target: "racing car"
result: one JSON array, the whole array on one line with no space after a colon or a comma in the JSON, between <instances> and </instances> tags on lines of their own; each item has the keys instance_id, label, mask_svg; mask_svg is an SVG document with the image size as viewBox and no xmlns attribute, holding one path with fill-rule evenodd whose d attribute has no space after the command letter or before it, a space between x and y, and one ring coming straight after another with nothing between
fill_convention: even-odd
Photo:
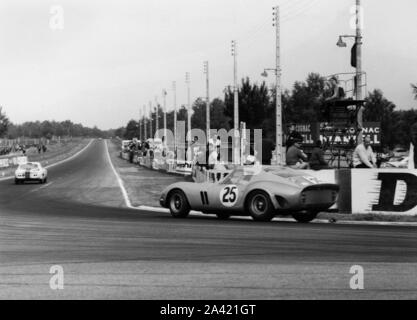
<instances>
[{"instance_id":1,"label":"racing car","mask_svg":"<svg viewBox=\"0 0 417 320\"><path fill-rule=\"evenodd\" d=\"M219 219L227 219L231 216L250 216L256 221L269 221L276 216L291 216L300 223L308 223L315 219L319 212L327 210L336 203L339 191L339 186L335 184L324 183L300 170L295 170L284 167L273 167L266 169L261 169L238 167L233 170L221 180L215 183L209 182L198 183L192 182L181 182L168 186L162 193L160 200L160 205L165 208L169 208L172 216L176 218L186 218L191 210L200 211L207 214L216 214Z\"/></svg>"},{"instance_id":2,"label":"racing car","mask_svg":"<svg viewBox=\"0 0 417 320\"><path fill-rule=\"evenodd\" d=\"M47 169L43 168L41 164L38 162L27 162L29 163L19 165L19 166L15 172L15 182L16 184L23 183L26 181L37 181L41 183L46 183L47 181Z\"/></svg>"}]
</instances>

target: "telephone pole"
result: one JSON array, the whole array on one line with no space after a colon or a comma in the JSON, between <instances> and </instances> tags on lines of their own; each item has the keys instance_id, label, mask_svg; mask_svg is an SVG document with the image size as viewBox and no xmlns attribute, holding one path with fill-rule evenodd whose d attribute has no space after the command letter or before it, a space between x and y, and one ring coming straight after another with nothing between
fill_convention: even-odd
<instances>
[{"instance_id":1,"label":"telephone pole","mask_svg":"<svg viewBox=\"0 0 417 320\"><path fill-rule=\"evenodd\" d=\"M139 140L142 141L143 141L142 136L142 125L141 112L142 114L140 107L139 109L139 119L138 123L139 129Z\"/></svg>"},{"instance_id":2,"label":"telephone pole","mask_svg":"<svg viewBox=\"0 0 417 320\"><path fill-rule=\"evenodd\" d=\"M177 111L176 92L176 82L174 81L172 85L173 93L174 114L174 151L175 157L176 159L177 149Z\"/></svg>"},{"instance_id":3,"label":"telephone pole","mask_svg":"<svg viewBox=\"0 0 417 320\"><path fill-rule=\"evenodd\" d=\"M204 72L206 75L206 136L207 142L210 138L210 106L209 87L209 63L210 62L206 61L204 63Z\"/></svg>"},{"instance_id":4,"label":"telephone pole","mask_svg":"<svg viewBox=\"0 0 417 320\"><path fill-rule=\"evenodd\" d=\"M153 135L152 120L153 122L152 109L152 103L153 102L149 101L149 105L150 117L150 138L152 139L154 138Z\"/></svg>"},{"instance_id":5,"label":"telephone pole","mask_svg":"<svg viewBox=\"0 0 417 320\"><path fill-rule=\"evenodd\" d=\"M356 0L356 35L355 39L356 49L356 100L363 100L362 89L362 32L361 27L362 29L361 8L361 0ZM357 120L360 131L358 137L358 144L362 143L363 139L363 135L362 131L363 127L363 108L361 104L358 111Z\"/></svg>"},{"instance_id":6,"label":"telephone pole","mask_svg":"<svg viewBox=\"0 0 417 320\"><path fill-rule=\"evenodd\" d=\"M155 96L156 112L155 129L155 138L159 138L159 106L157 96Z\"/></svg>"},{"instance_id":7,"label":"telephone pole","mask_svg":"<svg viewBox=\"0 0 417 320\"><path fill-rule=\"evenodd\" d=\"M187 144L188 148L190 147L191 139L191 132L192 128L191 123L191 106L190 87L190 74L188 71L186 74L187 94L187 135L188 139L187 140Z\"/></svg>"},{"instance_id":8,"label":"telephone pole","mask_svg":"<svg viewBox=\"0 0 417 320\"><path fill-rule=\"evenodd\" d=\"M147 140L147 130L146 115L146 109L147 111L146 105L142 106L144 107L143 112L144 130L144 140Z\"/></svg>"},{"instance_id":9,"label":"telephone pole","mask_svg":"<svg viewBox=\"0 0 417 320\"><path fill-rule=\"evenodd\" d=\"M167 136L166 138L167 132L167 123L166 106L166 97L167 93L165 89L164 88L162 92L163 98L163 115L164 135L165 143L167 138Z\"/></svg>"},{"instance_id":10,"label":"telephone pole","mask_svg":"<svg viewBox=\"0 0 417 320\"><path fill-rule=\"evenodd\" d=\"M276 92L276 153L276 164L281 165L285 164L285 155L283 151L283 145L282 122L282 106L281 85L281 81L280 42L280 13L279 6L273 7L273 25L276 29Z\"/></svg>"},{"instance_id":11,"label":"telephone pole","mask_svg":"<svg viewBox=\"0 0 417 320\"><path fill-rule=\"evenodd\" d=\"M232 55L234 58L234 160L234 164L239 164L240 162L239 156L240 156L239 148L240 144L239 139L239 107L238 96L237 63L237 44L235 40L233 40L232 43Z\"/></svg>"}]
</instances>

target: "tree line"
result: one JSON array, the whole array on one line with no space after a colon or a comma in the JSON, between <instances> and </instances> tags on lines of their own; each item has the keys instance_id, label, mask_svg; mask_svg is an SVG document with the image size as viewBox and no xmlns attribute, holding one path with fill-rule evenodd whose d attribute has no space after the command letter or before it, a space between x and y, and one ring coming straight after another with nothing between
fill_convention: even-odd
<instances>
[{"instance_id":1,"label":"tree line","mask_svg":"<svg viewBox=\"0 0 417 320\"><path fill-rule=\"evenodd\" d=\"M300 124L321 122L322 108L325 100L332 88L326 88L326 78L317 73L310 73L304 81L296 81L290 91L285 89L282 93L283 123L285 131L285 124L295 123ZM411 125L417 122L417 109L403 110L398 110L394 103L385 98L381 90L376 89L368 93L365 101L364 122L381 122L381 143L383 147L393 148L398 145L408 146L410 142L409 132ZM269 88L265 82L259 83L251 82L249 78L243 78L239 87L239 120L246 122L247 129L262 129L264 140L275 141L275 109L276 101L275 88ZM228 87L224 92L224 99L217 98L210 102L210 121L212 130L223 128L227 130L233 128L234 96L232 88ZM192 105L193 112L191 120L193 128L198 128L205 131L206 127L206 102L199 97ZM139 121L132 119L123 127L116 129L113 134L126 139L140 138ZM183 104L177 112L177 120L187 122L187 109ZM173 131L174 123L174 111L168 111L167 116L167 128ZM152 119L153 130L152 137L155 131L156 110L147 119L147 133L150 133L149 119ZM163 128L163 110L158 105L159 128ZM416 101L417 99L417 84L411 85Z\"/></svg>"},{"instance_id":2,"label":"tree line","mask_svg":"<svg viewBox=\"0 0 417 320\"><path fill-rule=\"evenodd\" d=\"M101 130L96 127L91 128L83 126L82 124L76 124L68 120L60 122L56 121L43 121L25 122L21 124L12 124L0 106L0 138L15 139L23 137L37 139L43 138L47 139L51 139L54 137L85 137L104 138L109 136L109 132Z\"/></svg>"},{"instance_id":3,"label":"tree line","mask_svg":"<svg viewBox=\"0 0 417 320\"><path fill-rule=\"evenodd\" d=\"M19 137L42 138L51 138L55 136L92 137L106 137L117 136L127 139L140 138L139 120L132 119L123 127L117 129L105 131L101 130L96 127L92 128L85 127L81 124L76 124L68 120L62 122L52 121L39 121L16 124L11 123L0 105L0 138L14 139ZM407 146L410 142L409 128L417 121L417 109L398 110L395 104L387 99L379 88L369 92L365 100L364 121L375 122L381 122L381 142L383 146L392 148L398 145ZM330 89L326 87L326 78L317 73L310 73L305 80L295 82L291 89L282 91L283 124L285 130L285 124L296 123L300 124L317 122L321 121L320 116L324 100ZM275 141L275 107L276 101L275 88L269 88L265 82L259 83L253 82L248 78L243 78L239 87L239 120L246 122L247 129L262 129L264 140ZM232 87L225 88L223 99L217 98L210 102L210 118L211 128L230 130L233 126L234 96ZM191 120L192 128L196 128L206 131L206 103L203 99L199 98L194 101L192 107L193 111ZM155 132L155 120L158 113L159 128L163 128L163 109L159 106L147 119L147 132L150 133L150 119L152 119L152 137ZM183 104L177 111L177 121L184 121L187 128L187 109ZM174 110L167 112L167 128L174 131ZM411 84L412 93L417 101L417 84Z\"/></svg>"}]
</instances>

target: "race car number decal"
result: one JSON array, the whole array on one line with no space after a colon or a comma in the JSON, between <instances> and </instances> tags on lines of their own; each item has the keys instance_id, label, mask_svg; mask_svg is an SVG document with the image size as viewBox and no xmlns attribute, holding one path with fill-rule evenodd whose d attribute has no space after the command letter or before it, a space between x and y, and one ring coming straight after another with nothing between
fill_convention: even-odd
<instances>
[{"instance_id":1,"label":"race car number decal","mask_svg":"<svg viewBox=\"0 0 417 320\"><path fill-rule=\"evenodd\" d=\"M220 200L223 206L227 207L231 207L235 205L237 201L238 197L238 190L237 186L232 185L224 187L220 193Z\"/></svg>"}]
</instances>

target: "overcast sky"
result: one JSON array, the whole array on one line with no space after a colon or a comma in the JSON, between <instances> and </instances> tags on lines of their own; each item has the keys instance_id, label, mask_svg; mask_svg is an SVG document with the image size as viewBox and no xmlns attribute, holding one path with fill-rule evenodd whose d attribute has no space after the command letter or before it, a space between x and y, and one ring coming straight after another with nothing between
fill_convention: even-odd
<instances>
[{"instance_id":1,"label":"overcast sky","mask_svg":"<svg viewBox=\"0 0 417 320\"><path fill-rule=\"evenodd\" d=\"M96 125L102 129L115 128L126 124L129 119L138 118L140 110L157 96L160 102L162 89L166 87L168 107L172 108L172 82L177 81L177 105L186 103L185 71L191 73L191 93L193 99L205 95L203 61L210 60L211 97L223 97L223 88L233 83L233 59L231 55L231 40L238 41L238 77L248 76L253 80L262 82L261 71L275 65L275 33L271 23L273 5L281 5L282 31L282 80L284 88L291 88L295 80L304 80L309 72L318 72L323 75L355 71L350 66L350 42L347 48L337 48L338 34L351 34L355 32L350 27L352 0L131 0L63 0L59 1L29 0L1 0L0 5L0 104L14 123L35 120L69 120L89 126ZM417 107L417 101L413 100L410 83L417 83L417 0L364 0L364 30L363 67L368 75L368 90L379 88L401 109ZM56 5L63 7L64 29L52 29L50 23L55 14L49 10ZM274 80L271 76L267 82L272 84Z\"/></svg>"}]
</instances>

